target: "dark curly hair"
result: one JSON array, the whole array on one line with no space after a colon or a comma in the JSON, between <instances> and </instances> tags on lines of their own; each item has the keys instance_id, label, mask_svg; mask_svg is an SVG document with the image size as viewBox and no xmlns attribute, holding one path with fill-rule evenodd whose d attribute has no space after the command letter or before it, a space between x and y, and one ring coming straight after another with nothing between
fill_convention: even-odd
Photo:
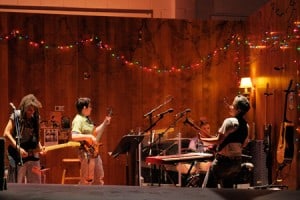
<instances>
[{"instance_id":1,"label":"dark curly hair","mask_svg":"<svg viewBox=\"0 0 300 200\"><path fill-rule=\"evenodd\" d=\"M39 108L43 107L42 106L41 102L32 94L27 94L29 95L24 96L21 101L19 105L19 109L21 113L20 123L22 124L26 118L26 112L28 108L28 107L33 106L35 110L34 114L33 115L33 121L34 137L33 141L37 146L39 139L39 133L40 125L39 127L40 119Z\"/></svg>"},{"instance_id":2,"label":"dark curly hair","mask_svg":"<svg viewBox=\"0 0 300 200\"><path fill-rule=\"evenodd\" d=\"M21 101L19 105L19 109L20 109L22 113L26 111L26 110L29 106L33 106L37 111L40 108L42 108L42 105L40 101L32 94L27 94L29 95L24 96Z\"/></svg>"}]
</instances>

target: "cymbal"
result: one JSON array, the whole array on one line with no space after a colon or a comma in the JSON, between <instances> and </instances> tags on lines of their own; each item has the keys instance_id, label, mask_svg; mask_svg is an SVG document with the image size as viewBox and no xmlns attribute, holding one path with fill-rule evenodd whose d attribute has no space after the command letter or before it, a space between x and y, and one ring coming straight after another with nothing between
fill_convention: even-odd
<instances>
[{"instance_id":1,"label":"cymbal","mask_svg":"<svg viewBox=\"0 0 300 200\"><path fill-rule=\"evenodd\" d=\"M170 128L166 131L167 128L163 129L159 129L153 130L152 131L154 135L158 135L163 133L166 132L164 133L169 133L174 131L174 128ZM150 135L151 132L149 131L145 133L144 136L146 136Z\"/></svg>"},{"instance_id":2,"label":"cymbal","mask_svg":"<svg viewBox=\"0 0 300 200\"><path fill-rule=\"evenodd\" d=\"M165 140L174 141L178 141L179 139L182 140L191 140L191 138L181 138L178 137L174 138L170 138Z\"/></svg>"}]
</instances>

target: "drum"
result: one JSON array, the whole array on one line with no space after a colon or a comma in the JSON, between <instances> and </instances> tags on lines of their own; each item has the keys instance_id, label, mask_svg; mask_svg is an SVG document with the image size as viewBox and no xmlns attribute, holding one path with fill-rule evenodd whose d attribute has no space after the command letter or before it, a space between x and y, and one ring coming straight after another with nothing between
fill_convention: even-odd
<instances>
[{"instance_id":1,"label":"drum","mask_svg":"<svg viewBox=\"0 0 300 200\"><path fill-rule=\"evenodd\" d=\"M178 163L176 166L176 171L180 172L182 174L188 174L188 173L190 169L190 174L195 174L197 171L196 167L191 164L187 163ZM192 168L190 167L192 166Z\"/></svg>"}]
</instances>

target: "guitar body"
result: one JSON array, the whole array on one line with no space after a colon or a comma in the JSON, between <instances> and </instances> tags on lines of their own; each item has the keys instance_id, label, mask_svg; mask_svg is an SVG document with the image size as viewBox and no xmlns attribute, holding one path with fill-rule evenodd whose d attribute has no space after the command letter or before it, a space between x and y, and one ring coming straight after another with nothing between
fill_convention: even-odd
<instances>
[{"instance_id":1,"label":"guitar body","mask_svg":"<svg viewBox=\"0 0 300 200\"><path fill-rule=\"evenodd\" d=\"M284 158L284 162L287 163L291 163L292 159L293 159L294 151L294 124L290 122L289 123L285 123L285 141L286 141L285 145Z\"/></svg>"},{"instance_id":2,"label":"guitar body","mask_svg":"<svg viewBox=\"0 0 300 200\"><path fill-rule=\"evenodd\" d=\"M15 148L10 145L9 147L8 145L8 153L13 159L17 165L21 165L26 162L29 161L38 161L39 159L38 153L36 153L32 150L27 150L28 154L28 156L22 158L22 163L21 161L20 152L19 154L19 149Z\"/></svg>"},{"instance_id":3,"label":"guitar body","mask_svg":"<svg viewBox=\"0 0 300 200\"><path fill-rule=\"evenodd\" d=\"M279 164L283 163L284 159L284 155L285 149L286 144L284 140L285 140L285 124L287 123L283 122L281 125L280 130L280 134L277 147L277 161Z\"/></svg>"},{"instance_id":4,"label":"guitar body","mask_svg":"<svg viewBox=\"0 0 300 200\"><path fill-rule=\"evenodd\" d=\"M281 126L281 131L278 143L277 152L277 161L280 165L281 164L284 162L291 162L291 161L293 157L294 146L293 141L293 136L294 124L289 122L284 122Z\"/></svg>"},{"instance_id":5,"label":"guitar body","mask_svg":"<svg viewBox=\"0 0 300 200\"><path fill-rule=\"evenodd\" d=\"M286 89L286 94L284 112L284 119L282 124L281 125L280 129L280 133L278 141L277 150L277 162L280 164L286 163L290 163L292 161L294 150L294 141L293 143L294 137L294 124L286 119L287 100L289 93L291 93L292 80L291 80L287 90Z\"/></svg>"},{"instance_id":6,"label":"guitar body","mask_svg":"<svg viewBox=\"0 0 300 200\"><path fill-rule=\"evenodd\" d=\"M88 157L96 158L99 155L100 151L100 146L102 146L101 142L100 144L95 144L91 145L86 142L87 141L83 141L82 140L81 145L83 148L85 152L86 152Z\"/></svg>"}]
</instances>

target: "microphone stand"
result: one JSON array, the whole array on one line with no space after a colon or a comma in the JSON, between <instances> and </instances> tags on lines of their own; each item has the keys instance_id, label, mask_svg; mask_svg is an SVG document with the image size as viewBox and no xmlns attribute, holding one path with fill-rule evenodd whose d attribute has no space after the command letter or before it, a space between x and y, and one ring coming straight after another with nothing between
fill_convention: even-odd
<instances>
[{"instance_id":1,"label":"microphone stand","mask_svg":"<svg viewBox=\"0 0 300 200\"><path fill-rule=\"evenodd\" d=\"M14 109L13 112L14 121L16 132L16 148L18 155L19 159L18 163L15 163L15 180L17 183L18 179L18 165L21 166L23 166L23 161L20 150L21 149L20 142L21 136L20 132L19 119L16 113L16 109Z\"/></svg>"},{"instance_id":2,"label":"microphone stand","mask_svg":"<svg viewBox=\"0 0 300 200\"><path fill-rule=\"evenodd\" d=\"M161 138L170 128L175 127L177 122L184 116L182 114L182 116L180 115L179 117L175 118L175 119L163 132L159 134L159 136L154 142L154 143L158 141L160 145ZM174 145L175 144L171 144L170 146L165 149L168 149ZM166 152L167 151L163 151L159 153L161 154L159 155L161 155L162 152Z\"/></svg>"},{"instance_id":3,"label":"microphone stand","mask_svg":"<svg viewBox=\"0 0 300 200\"><path fill-rule=\"evenodd\" d=\"M163 116L161 115L160 115L158 120L154 123L152 123L153 119L152 120L153 116L153 113L158 110L163 106L172 101L173 99L173 97L171 97L155 108L153 109L149 112L144 115L144 117L149 117L149 120L150 124L149 128L148 128L143 132L146 132L150 130L150 145L151 147L151 144L153 140L153 133L152 129L156 124L159 120L161 120ZM150 148L150 153L149 155L153 154L152 153L152 149Z\"/></svg>"},{"instance_id":4,"label":"microphone stand","mask_svg":"<svg viewBox=\"0 0 300 200\"><path fill-rule=\"evenodd\" d=\"M171 128L176 126L177 121L183 117L185 115L180 115L179 117L175 118L175 119L163 132L159 134L159 137L154 140L150 145L150 146L154 146L152 145L158 142L157 146L158 145L159 147L161 139L167 131ZM163 117L163 115L159 115L159 118L149 127L145 130L144 129L144 133L148 131L157 124L157 122L161 120Z\"/></svg>"},{"instance_id":5,"label":"microphone stand","mask_svg":"<svg viewBox=\"0 0 300 200\"><path fill-rule=\"evenodd\" d=\"M150 137L149 152L149 156L152 156L153 152L154 138L154 134L152 129L158 122L159 121L163 118L163 115L160 115L158 119L154 122L153 123L152 114L153 113L149 114L150 126L146 129L143 131L143 135L144 134L148 131L150 131ZM151 165L150 174L149 174L151 182L152 187L153 185L153 171L154 173L153 165Z\"/></svg>"},{"instance_id":6,"label":"microphone stand","mask_svg":"<svg viewBox=\"0 0 300 200\"><path fill-rule=\"evenodd\" d=\"M144 117L148 117L149 119L149 123L150 123L149 127L145 130L144 129L143 134L148 131L150 131L150 141L149 148L150 148L149 152L149 156L151 156L153 152L153 142L154 136L152 128L156 125L158 121L160 121L163 117L163 115L160 115L158 119L153 123L153 113L158 110L163 106L172 101L174 99L171 97L158 106L153 109L149 112L144 115ZM153 187L153 177L152 175L153 165L151 165L150 174L151 184Z\"/></svg>"},{"instance_id":7,"label":"microphone stand","mask_svg":"<svg viewBox=\"0 0 300 200\"><path fill-rule=\"evenodd\" d=\"M171 128L176 126L177 121L178 121L184 116L182 115L178 116L180 117L175 118L175 120L161 133L159 135L153 143L153 144L151 145L156 144L158 151L159 153L160 151L159 156L163 152L165 151L162 151L161 152L159 148L161 143L161 139L167 131ZM161 177L162 179L161 174L162 176L161 166L159 166L159 177L158 181L159 181L158 185L160 186L161 182ZM160 117L159 115L159 120L164 117L163 116L162 114ZM167 149L171 148L174 144L171 144Z\"/></svg>"}]
</instances>

